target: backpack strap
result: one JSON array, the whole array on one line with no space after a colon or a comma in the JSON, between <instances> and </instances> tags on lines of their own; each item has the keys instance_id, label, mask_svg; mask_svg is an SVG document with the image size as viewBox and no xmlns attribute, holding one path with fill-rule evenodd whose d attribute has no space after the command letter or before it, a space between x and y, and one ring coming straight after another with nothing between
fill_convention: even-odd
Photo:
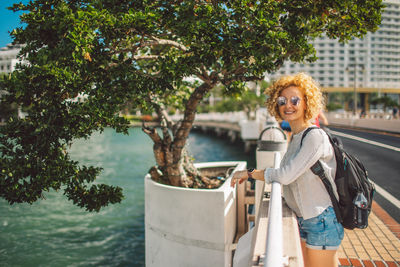
<instances>
[{"instance_id":1,"label":"backpack strap","mask_svg":"<svg viewBox=\"0 0 400 267\"><path fill-rule=\"evenodd\" d=\"M325 174L325 172L322 165L320 161L318 160L310 169L315 175L319 176L323 183L329 195L335 212L338 222L342 222L343 221L340 210L337 198L336 197L331 183L327 178Z\"/></svg>"},{"instance_id":2,"label":"backpack strap","mask_svg":"<svg viewBox=\"0 0 400 267\"><path fill-rule=\"evenodd\" d=\"M331 183L327 178L321 162L319 160L310 168L312 172L320 178L324 185L329 195L336 215L338 222L342 222L343 221L340 210L338 201L334 193L334 191ZM305 130L305 131L302 136L300 146L302 146L302 142L305 137L311 130L318 129L318 127L310 127ZM328 134L327 134L331 143L332 145L332 137Z\"/></svg>"},{"instance_id":3,"label":"backpack strap","mask_svg":"<svg viewBox=\"0 0 400 267\"><path fill-rule=\"evenodd\" d=\"M303 134L301 139L300 148L302 145L303 140L310 131L316 129L320 129L317 127L310 127L306 129Z\"/></svg>"}]
</instances>

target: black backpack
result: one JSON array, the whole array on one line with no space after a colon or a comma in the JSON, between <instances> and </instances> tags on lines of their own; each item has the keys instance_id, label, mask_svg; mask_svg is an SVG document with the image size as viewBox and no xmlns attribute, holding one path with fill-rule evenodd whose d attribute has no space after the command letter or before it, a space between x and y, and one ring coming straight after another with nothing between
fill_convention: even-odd
<instances>
[{"instance_id":1,"label":"black backpack","mask_svg":"<svg viewBox=\"0 0 400 267\"><path fill-rule=\"evenodd\" d=\"M372 202L375 189L373 184L369 181L367 172L361 162L355 157L344 150L339 138L334 137L329 133L325 131L334 150L337 165L336 174L334 179L339 197L339 202L336 198L331 184L326 176L320 161L318 161L311 167L311 171L316 175L320 177L326 188L330 196L337 219L343 226L344 228L351 229L358 228L363 229L368 226L368 217L371 210ZM310 127L302 134L301 145L308 132L314 129L320 129L316 127Z\"/></svg>"}]
</instances>

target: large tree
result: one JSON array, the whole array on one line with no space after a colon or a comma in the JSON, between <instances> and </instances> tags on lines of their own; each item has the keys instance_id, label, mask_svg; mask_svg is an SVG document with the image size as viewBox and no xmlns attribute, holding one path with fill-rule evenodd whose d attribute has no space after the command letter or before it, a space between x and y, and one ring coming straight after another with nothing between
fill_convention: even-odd
<instances>
[{"instance_id":1,"label":"large tree","mask_svg":"<svg viewBox=\"0 0 400 267\"><path fill-rule=\"evenodd\" d=\"M127 134L128 122L119 115L120 108L128 101L135 106L156 111L161 121L161 131L144 126L144 130L154 142L154 153L157 165L150 169L153 178L177 186L198 186L209 181L198 176L185 152L185 145L194 120L197 106L215 85L221 84L230 92L240 92L245 82L261 80L266 72L276 71L287 59L295 62L315 60L315 50L311 44L312 39L322 35L344 42L354 37L361 37L369 31L375 31L380 22L381 0L269 0L261 1L239 0L222 1L206 0L147 1L123 0L35 0L26 4L15 4L11 10L24 12L20 19L27 26L13 30L14 44L25 44L21 54L26 63L1 82L1 90L7 91L2 100L27 108L30 115L23 119L13 119L0 129L0 196L11 202L33 202L42 196L43 191L63 189L65 195L76 204L89 210L98 210L109 203L119 202L122 197L122 188L93 183L101 168L83 166L69 157L67 148L75 138L86 138L105 127L112 127ZM168 119L166 108L172 105L182 105L183 120L175 123ZM78 96L85 96L81 101L73 100Z\"/></svg>"}]
</instances>

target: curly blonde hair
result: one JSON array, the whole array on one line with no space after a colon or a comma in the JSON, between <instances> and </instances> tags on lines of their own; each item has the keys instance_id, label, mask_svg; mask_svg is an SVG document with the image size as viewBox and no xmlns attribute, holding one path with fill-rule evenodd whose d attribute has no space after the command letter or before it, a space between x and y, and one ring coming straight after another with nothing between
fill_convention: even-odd
<instances>
[{"instance_id":1,"label":"curly blonde hair","mask_svg":"<svg viewBox=\"0 0 400 267\"><path fill-rule=\"evenodd\" d=\"M317 117L317 116L322 109L324 105L324 100L319 86L317 82L313 80L311 76L305 73L297 73L299 74L283 76L276 81L264 92L268 97L266 104L269 111L271 115L275 117L279 121L283 120L279 112L279 108L277 104L277 99L280 95L283 90L291 86L296 86L304 94L306 106L305 115L305 121L307 121Z\"/></svg>"}]
</instances>

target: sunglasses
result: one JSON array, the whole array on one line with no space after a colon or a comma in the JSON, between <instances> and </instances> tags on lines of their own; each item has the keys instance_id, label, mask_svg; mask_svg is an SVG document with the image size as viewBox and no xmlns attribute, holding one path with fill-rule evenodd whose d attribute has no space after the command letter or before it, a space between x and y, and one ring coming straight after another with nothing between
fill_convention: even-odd
<instances>
[{"instance_id":1,"label":"sunglasses","mask_svg":"<svg viewBox=\"0 0 400 267\"><path fill-rule=\"evenodd\" d=\"M288 99L285 97L281 96L277 98L277 102L278 106L283 106L287 104L288 103ZM291 98L290 96L290 101L293 106L295 106L299 105L299 104L301 100L298 96L292 96Z\"/></svg>"}]
</instances>

